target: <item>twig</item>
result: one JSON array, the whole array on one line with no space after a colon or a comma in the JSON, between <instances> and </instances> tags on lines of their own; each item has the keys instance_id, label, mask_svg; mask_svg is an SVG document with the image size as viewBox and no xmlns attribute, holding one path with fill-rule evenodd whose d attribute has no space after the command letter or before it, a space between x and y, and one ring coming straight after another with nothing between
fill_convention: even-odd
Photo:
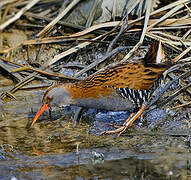
<instances>
[{"instance_id":1,"label":"twig","mask_svg":"<svg viewBox=\"0 0 191 180\"><path fill-rule=\"evenodd\" d=\"M92 24L94 18L95 12L96 12L99 1L100 0L95 0L90 12L89 13L88 19L87 19L85 27L90 27Z\"/></svg>"},{"instance_id":2,"label":"twig","mask_svg":"<svg viewBox=\"0 0 191 180\"><path fill-rule=\"evenodd\" d=\"M5 9L3 14L0 20L0 24L2 24L4 21L5 23L6 17L10 9L11 5L12 4L8 4Z\"/></svg>"},{"instance_id":3,"label":"twig","mask_svg":"<svg viewBox=\"0 0 191 180\"><path fill-rule=\"evenodd\" d=\"M181 78L187 74L191 72L185 72L185 73L178 77L173 80L167 84L165 86L158 94L158 95L153 98L151 102L149 102L147 107L148 111L147 109L143 114L144 115L149 112L157 108L159 108L163 106L175 97L183 90L191 86L191 83L188 85L184 87L183 87L176 92L172 95L161 102L161 103L154 107L150 107L153 106L164 93L172 84L173 83L177 80Z\"/></svg>"},{"instance_id":4,"label":"twig","mask_svg":"<svg viewBox=\"0 0 191 180\"><path fill-rule=\"evenodd\" d=\"M152 28L153 27L166 19L174 13L180 9L185 5L181 4L177 6L176 6L163 16L156 22L149 26L148 29Z\"/></svg>"},{"instance_id":5,"label":"twig","mask_svg":"<svg viewBox=\"0 0 191 180\"><path fill-rule=\"evenodd\" d=\"M63 12L62 12L51 22L41 31L37 34L37 37L40 37L50 30L54 25L68 13L74 6L80 2L80 0L73 0L67 7Z\"/></svg>"},{"instance_id":6,"label":"twig","mask_svg":"<svg viewBox=\"0 0 191 180\"><path fill-rule=\"evenodd\" d=\"M182 62L180 63L185 62L191 63L191 57L187 57L187 58L180 59L179 62Z\"/></svg>"},{"instance_id":7,"label":"twig","mask_svg":"<svg viewBox=\"0 0 191 180\"><path fill-rule=\"evenodd\" d=\"M182 50L175 45L182 45L182 43L178 41L173 41L163 37L159 36L155 34L150 33L152 32L148 32L147 31L146 36L156 40L160 40L162 43L167 44L173 48L177 50L179 51L177 52L181 52ZM191 45L191 42L186 42L186 45L190 45L189 44Z\"/></svg>"},{"instance_id":8,"label":"twig","mask_svg":"<svg viewBox=\"0 0 191 180\"><path fill-rule=\"evenodd\" d=\"M182 38L184 39L191 33L191 29L189 29Z\"/></svg>"},{"instance_id":9,"label":"twig","mask_svg":"<svg viewBox=\"0 0 191 180\"><path fill-rule=\"evenodd\" d=\"M117 41L118 39L121 35L121 34L125 32L128 26L128 12L125 20L123 24L120 29L120 30L116 37L113 39L108 48L106 54L110 52L112 49L114 45Z\"/></svg>"},{"instance_id":10,"label":"twig","mask_svg":"<svg viewBox=\"0 0 191 180\"><path fill-rule=\"evenodd\" d=\"M32 17L38 19L44 20L48 22L54 21L53 20L53 18L45 17L47 16L42 16L38 14L36 14L29 12L25 12L24 15L30 17ZM62 22L64 21L60 21L56 23L62 25L69 27L81 30L86 29L82 26L70 23ZM16 12L20 11L19 10L15 8L11 8L11 11Z\"/></svg>"},{"instance_id":11,"label":"twig","mask_svg":"<svg viewBox=\"0 0 191 180\"><path fill-rule=\"evenodd\" d=\"M175 109L183 107L189 105L191 105L191 102L190 102L176 106L172 108L169 109L174 110L175 110Z\"/></svg>"},{"instance_id":12,"label":"twig","mask_svg":"<svg viewBox=\"0 0 191 180\"><path fill-rule=\"evenodd\" d=\"M16 0L4 0L0 2L0 8L5 5L11 3L15 1L18 1Z\"/></svg>"},{"instance_id":13,"label":"twig","mask_svg":"<svg viewBox=\"0 0 191 180\"><path fill-rule=\"evenodd\" d=\"M153 104L157 102L167 89L169 89L170 86L176 81L189 73L191 72L186 72L184 73L180 76L174 79L168 83L162 88L161 89L158 93L151 101L151 102L148 103L147 108L148 110L144 112L146 113L150 112L150 111L154 109L152 107L152 109L150 108ZM162 103L157 106L157 107L161 107L162 106L166 104L164 103L167 103L170 99L171 98L167 98L167 99L162 102ZM189 87L191 85L190 83ZM155 106L154 110L156 108Z\"/></svg>"},{"instance_id":14,"label":"twig","mask_svg":"<svg viewBox=\"0 0 191 180\"><path fill-rule=\"evenodd\" d=\"M20 88L20 90L27 90L31 89L44 88L50 87L53 83L42 83L44 84L39 84L27 85L23 87Z\"/></svg>"},{"instance_id":15,"label":"twig","mask_svg":"<svg viewBox=\"0 0 191 180\"><path fill-rule=\"evenodd\" d=\"M172 35L159 31L150 31L150 33L161 35L165 37L173 40L180 41L181 39L181 37L179 37Z\"/></svg>"},{"instance_id":16,"label":"twig","mask_svg":"<svg viewBox=\"0 0 191 180\"><path fill-rule=\"evenodd\" d=\"M79 41L85 42L83 41L87 42L98 43L105 44L109 44L111 42L107 41L98 40L86 39L82 39L80 38L75 40L78 42L78 41L81 42Z\"/></svg>"},{"instance_id":17,"label":"twig","mask_svg":"<svg viewBox=\"0 0 191 180\"><path fill-rule=\"evenodd\" d=\"M2 62L0 62L0 68L4 69L4 71L5 71L11 75L14 79L15 80L18 82L20 82L23 78L20 74L16 73L12 73L11 69L8 67L7 66L7 65Z\"/></svg>"},{"instance_id":18,"label":"twig","mask_svg":"<svg viewBox=\"0 0 191 180\"><path fill-rule=\"evenodd\" d=\"M187 65L191 65L191 62L185 62L186 63L179 63L175 65L174 65L165 71L166 74L168 74L183 67ZM189 59L189 61L191 60L191 57L187 59ZM183 60L185 59L181 59ZM183 62L185 61L181 61Z\"/></svg>"},{"instance_id":19,"label":"twig","mask_svg":"<svg viewBox=\"0 0 191 180\"><path fill-rule=\"evenodd\" d=\"M5 92L6 94L6 95L15 100L17 100L17 99L13 94L9 92Z\"/></svg>"},{"instance_id":20,"label":"twig","mask_svg":"<svg viewBox=\"0 0 191 180\"><path fill-rule=\"evenodd\" d=\"M102 58L101 59L96 61L89 65L85 68L77 73L74 77L79 77L79 76L93 68L107 59L119 52L127 49L127 47L120 47L116 48L111 52L107 54Z\"/></svg>"},{"instance_id":21,"label":"twig","mask_svg":"<svg viewBox=\"0 0 191 180\"><path fill-rule=\"evenodd\" d=\"M73 39L84 35L96 30L97 31L95 32L100 31L99 28L108 27L112 27L118 25L119 25L120 21L115 21L117 22L102 23L104 24L95 25L80 32L67 36L48 37L42 39L38 38L37 39L25 40L25 41L18 44L12 47L6 49L0 50L0 53L7 53L12 50L19 47L19 46L24 45L36 44L51 43L62 42L73 41L76 39ZM108 32L99 37L105 36L111 33L111 31L110 31ZM98 39L96 38L97 39L92 39L94 40Z\"/></svg>"},{"instance_id":22,"label":"twig","mask_svg":"<svg viewBox=\"0 0 191 180\"><path fill-rule=\"evenodd\" d=\"M150 14L151 5L152 1L150 0L148 0L147 3L147 8L145 18L144 28L142 32L140 40L130 52L125 56L121 62L124 62L128 60L131 56L139 47L143 42L147 28L148 23Z\"/></svg>"},{"instance_id":23,"label":"twig","mask_svg":"<svg viewBox=\"0 0 191 180\"><path fill-rule=\"evenodd\" d=\"M173 94L167 98L161 103L158 105L157 106L157 107L161 107L165 105L167 103L174 98L180 93L182 93L180 92L186 89L191 86L191 83L183 87L178 90Z\"/></svg>"},{"instance_id":24,"label":"twig","mask_svg":"<svg viewBox=\"0 0 191 180\"><path fill-rule=\"evenodd\" d=\"M191 13L191 9L189 8L187 4L184 4L190 13Z\"/></svg>"},{"instance_id":25,"label":"twig","mask_svg":"<svg viewBox=\"0 0 191 180\"><path fill-rule=\"evenodd\" d=\"M139 41L134 47L134 48L130 50L128 54L120 61L123 62L124 62L128 60L137 49L141 46L141 42Z\"/></svg>"},{"instance_id":26,"label":"twig","mask_svg":"<svg viewBox=\"0 0 191 180\"><path fill-rule=\"evenodd\" d=\"M34 79L37 74L36 72L35 72L31 74L25 78L20 82L18 83L12 88L7 92L1 94L0 97L2 99L6 97L8 92L8 94L11 93L11 94L15 92L20 88L26 84L30 82Z\"/></svg>"},{"instance_id":27,"label":"twig","mask_svg":"<svg viewBox=\"0 0 191 180\"><path fill-rule=\"evenodd\" d=\"M116 12L116 0L113 0L112 11L112 18L115 22Z\"/></svg>"},{"instance_id":28,"label":"twig","mask_svg":"<svg viewBox=\"0 0 191 180\"><path fill-rule=\"evenodd\" d=\"M191 46L189 47L176 57L172 60L172 63L174 63L178 61L179 60L184 56L191 50Z\"/></svg>"},{"instance_id":29,"label":"twig","mask_svg":"<svg viewBox=\"0 0 191 180\"><path fill-rule=\"evenodd\" d=\"M147 8L145 17L145 21L143 31L141 35L140 41L142 45L145 35L145 34L147 30L148 23L149 21L150 13L152 2L153 1L149 0L145 2L147 2Z\"/></svg>"},{"instance_id":30,"label":"twig","mask_svg":"<svg viewBox=\"0 0 191 180\"><path fill-rule=\"evenodd\" d=\"M18 66L25 68L29 70L31 70L39 73L42 74L49 76L57 77L65 79L75 80L79 80L77 79L72 77L61 75L50 73L37 69L23 65L15 62L11 61L10 60L0 56L0 59L6 62L17 65Z\"/></svg>"},{"instance_id":31,"label":"twig","mask_svg":"<svg viewBox=\"0 0 191 180\"><path fill-rule=\"evenodd\" d=\"M189 28L187 29L191 28L191 26L187 25L189 26L172 26L168 27L162 26L149 29L152 30L168 30L171 29L169 30L174 29L184 29Z\"/></svg>"},{"instance_id":32,"label":"twig","mask_svg":"<svg viewBox=\"0 0 191 180\"><path fill-rule=\"evenodd\" d=\"M48 61L44 66L46 68L47 68L62 58L68 56L68 55L78 51L79 50L91 44L91 42L85 42L83 43L82 43L67 50L55 56L54 57L54 58ZM99 36L93 39L93 40L97 40L105 36L107 33L104 34Z\"/></svg>"},{"instance_id":33,"label":"twig","mask_svg":"<svg viewBox=\"0 0 191 180\"><path fill-rule=\"evenodd\" d=\"M31 8L33 6L41 0L31 0L33 1L28 1L30 2L15 15L15 16L4 23L0 25L0 30L3 30L4 29L9 25L18 19L22 16L24 12Z\"/></svg>"},{"instance_id":34,"label":"twig","mask_svg":"<svg viewBox=\"0 0 191 180\"><path fill-rule=\"evenodd\" d=\"M179 132L175 131L177 132L167 132L169 133L165 132L159 133L155 132L145 133L147 132L140 133L140 132L135 134L134 132L133 134L131 133L127 134L126 132L125 136L165 136L180 137L185 137L190 136L191 132L189 130L187 133L183 132Z\"/></svg>"},{"instance_id":35,"label":"twig","mask_svg":"<svg viewBox=\"0 0 191 180\"><path fill-rule=\"evenodd\" d=\"M136 0L138 1L131 1L130 4L131 2L130 9L129 8L127 12L126 11L126 16L123 17L122 21L115 26L113 30L113 31L115 30L120 26L121 26L120 31L118 34L113 40L109 46L107 50L106 54L110 52L112 49L112 48L116 42L119 37L120 37L122 33L126 31L128 26L128 15L137 5L140 1L141 0ZM134 24L132 23L130 27L129 25L129 28ZM125 6L126 7L127 5L127 1ZM115 2L114 5L112 6L115 6Z\"/></svg>"}]
</instances>

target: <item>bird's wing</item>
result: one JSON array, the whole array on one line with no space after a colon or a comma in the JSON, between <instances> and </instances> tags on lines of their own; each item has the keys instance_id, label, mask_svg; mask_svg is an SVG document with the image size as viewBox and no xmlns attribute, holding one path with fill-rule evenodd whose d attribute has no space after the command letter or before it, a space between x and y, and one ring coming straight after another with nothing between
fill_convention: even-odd
<instances>
[{"instance_id":1,"label":"bird's wing","mask_svg":"<svg viewBox=\"0 0 191 180\"><path fill-rule=\"evenodd\" d=\"M88 87L99 86L119 88L129 88L137 90L145 90L150 89L153 85L154 83L163 72L168 69L171 64L166 58L160 42L158 41L154 41L151 47L142 60L140 60L133 62L120 63L115 65L111 65L89 77L83 81L84 85ZM160 56L161 60L157 60L159 55ZM161 63L161 62L165 62L166 63Z\"/></svg>"},{"instance_id":2,"label":"bird's wing","mask_svg":"<svg viewBox=\"0 0 191 180\"><path fill-rule=\"evenodd\" d=\"M159 75L163 73L168 67L168 65L166 64L144 64L143 62L139 62L137 63L127 63L119 64L115 66L100 72L84 80L84 84L88 87L97 86L101 86L119 88L129 88L137 90L141 89L143 90L150 89L155 81L158 79Z\"/></svg>"}]
</instances>

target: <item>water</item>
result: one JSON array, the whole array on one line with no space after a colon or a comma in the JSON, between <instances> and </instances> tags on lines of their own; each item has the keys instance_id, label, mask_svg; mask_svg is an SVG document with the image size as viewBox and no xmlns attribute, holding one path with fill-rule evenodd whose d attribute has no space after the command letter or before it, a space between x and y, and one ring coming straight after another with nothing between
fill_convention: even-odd
<instances>
[{"instance_id":1,"label":"water","mask_svg":"<svg viewBox=\"0 0 191 180\"><path fill-rule=\"evenodd\" d=\"M49 117L48 112L45 112L41 118L41 122L37 122L32 128L27 128L38 109L41 105L41 97L44 91L42 90L34 90L30 91L18 91L15 95L18 100L13 100L7 99L1 102L0 107L0 179L36 179L73 179L77 180L92 179L120 179L124 180L135 179L191 179L191 163L190 140L189 135L185 135L188 129L184 129L185 125L185 119L179 122L177 129L182 129L179 134L184 133L183 135L164 134L171 131L170 125L176 125L175 121L168 120L168 117L162 115L157 122L155 113L153 122L150 114L147 122L144 122L140 127L139 123L135 123L135 127L130 128L128 132L119 138L109 135L99 136L101 131L109 128L107 124L112 123L120 124L129 116L129 112L109 112L90 110L85 112L81 121L75 128L72 126L73 108L66 108L66 110L55 109L52 113L52 121ZM159 131L152 131L157 125L158 121L160 124ZM161 120L165 119L165 123ZM88 115L90 120L88 122Z\"/></svg>"}]
</instances>

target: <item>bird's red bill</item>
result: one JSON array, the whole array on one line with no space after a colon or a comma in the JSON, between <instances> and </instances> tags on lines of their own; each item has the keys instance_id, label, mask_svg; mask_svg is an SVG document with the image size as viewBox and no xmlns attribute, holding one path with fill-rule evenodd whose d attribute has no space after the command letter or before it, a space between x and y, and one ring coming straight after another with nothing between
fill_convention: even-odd
<instances>
[{"instance_id":1,"label":"bird's red bill","mask_svg":"<svg viewBox=\"0 0 191 180\"><path fill-rule=\"evenodd\" d=\"M34 118L32 123L31 126L35 125L34 124L43 112L47 109L48 109L48 104L46 104L42 105L42 106Z\"/></svg>"}]
</instances>

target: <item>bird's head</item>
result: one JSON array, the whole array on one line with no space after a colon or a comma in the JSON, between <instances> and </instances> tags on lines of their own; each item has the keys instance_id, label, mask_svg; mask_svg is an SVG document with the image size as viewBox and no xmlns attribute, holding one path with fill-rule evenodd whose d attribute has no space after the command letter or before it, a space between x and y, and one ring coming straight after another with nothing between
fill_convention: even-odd
<instances>
[{"instance_id":1,"label":"bird's head","mask_svg":"<svg viewBox=\"0 0 191 180\"><path fill-rule=\"evenodd\" d=\"M48 88L43 97L42 102L43 103L40 109L37 113L33 120L32 124L31 126L35 125L34 124L43 112L50 107L58 106L56 107L66 106L72 104L72 102L73 102L70 94L66 87L63 85L56 85L49 88Z\"/></svg>"}]
</instances>

